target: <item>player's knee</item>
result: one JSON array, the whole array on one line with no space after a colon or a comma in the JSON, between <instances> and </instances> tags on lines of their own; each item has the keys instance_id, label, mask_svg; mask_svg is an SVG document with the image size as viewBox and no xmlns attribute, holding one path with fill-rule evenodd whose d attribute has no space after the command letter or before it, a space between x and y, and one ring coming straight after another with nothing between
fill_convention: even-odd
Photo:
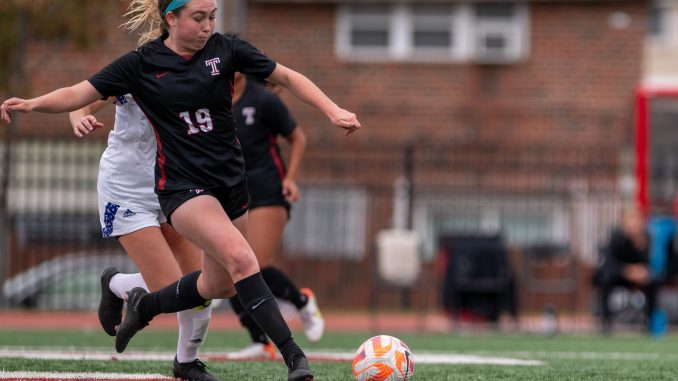
<instances>
[{"instance_id":1,"label":"player's knee","mask_svg":"<svg viewBox=\"0 0 678 381\"><path fill-rule=\"evenodd\" d=\"M233 283L229 277L204 276L199 280L199 284L198 286L201 296L206 299L219 299L231 297L235 294Z\"/></svg>"},{"instance_id":2,"label":"player's knee","mask_svg":"<svg viewBox=\"0 0 678 381\"><path fill-rule=\"evenodd\" d=\"M241 279L259 271L259 266L256 258L251 250L247 249L242 249L232 253L229 263L229 271L233 279Z\"/></svg>"}]
</instances>

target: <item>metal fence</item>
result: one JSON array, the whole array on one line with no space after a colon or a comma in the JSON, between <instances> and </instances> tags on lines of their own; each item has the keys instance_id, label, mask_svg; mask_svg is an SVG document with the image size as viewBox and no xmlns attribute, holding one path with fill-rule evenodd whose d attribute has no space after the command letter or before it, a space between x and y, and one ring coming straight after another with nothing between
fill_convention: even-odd
<instances>
[{"instance_id":1,"label":"metal fence","mask_svg":"<svg viewBox=\"0 0 678 381\"><path fill-rule=\"evenodd\" d=\"M618 153L601 151L598 147L504 147L500 145L458 146L429 142L404 145L381 143L310 147L305 158L301 175L302 200L294 206L277 263L301 285L313 287L327 308L366 308L378 302L380 307L441 309L442 274L439 243L442 237L453 235L500 235L507 248L516 279L521 311L535 310L562 297L558 292L535 299L529 286L533 276L524 259L534 247L557 246L577 269L588 269L596 262L596 249L618 218L620 207ZM51 309L94 309L98 299L98 273L105 265L114 264L132 272L134 268L115 240L101 238L96 199L96 181L99 158L105 142L47 138L13 141L10 162L2 177L9 179L2 219L6 221L0 255L4 307L20 305ZM407 288L408 302L403 299L403 289L379 278L375 240L380 231L395 228L416 230L421 240L421 280ZM539 274L545 278L570 277L566 309L586 309L592 301L586 271L562 273L553 265L551 270ZM0 152L8 152L5 144Z\"/></svg>"}]
</instances>

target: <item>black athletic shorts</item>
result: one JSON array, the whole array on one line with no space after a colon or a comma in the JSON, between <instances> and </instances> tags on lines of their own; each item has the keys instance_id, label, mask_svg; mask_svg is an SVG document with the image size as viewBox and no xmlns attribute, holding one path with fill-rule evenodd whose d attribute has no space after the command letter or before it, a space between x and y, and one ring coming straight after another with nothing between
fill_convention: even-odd
<instances>
[{"instance_id":1,"label":"black athletic shorts","mask_svg":"<svg viewBox=\"0 0 678 381\"><path fill-rule=\"evenodd\" d=\"M178 207L187 201L195 197L203 195L209 195L214 197L218 200L230 219L234 220L246 213L249 209L250 199L247 187L247 181L244 180L240 183L231 187L222 187L206 189L199 189L185 190L173 192L164 192L158 195L161 208L166 217L169 224L171 225L171 215Z\"/></svg>"},{"instance_id":2,"label":"black athletic shorts","mask_svg":"<svg viewBox=\"0 0 678 381\"><path fill-rule=\"evenodd\" d=\"M247 179L250 196L250 203L249 210L259 207L270 206L282 206L286 208L289 216L290 208L290 204L286 201L282 192L282 182L278 179L272 176L262 176L250 173L248 173Z\"/></svg>"}]
</instances>

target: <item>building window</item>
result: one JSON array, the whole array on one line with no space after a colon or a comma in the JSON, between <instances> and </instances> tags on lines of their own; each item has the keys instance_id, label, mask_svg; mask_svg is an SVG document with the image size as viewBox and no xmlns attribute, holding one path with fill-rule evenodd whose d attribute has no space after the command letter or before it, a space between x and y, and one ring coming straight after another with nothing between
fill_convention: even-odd
<instances>
[{"instance_id":1,"label":"building window","mask_svg":"<svg viewBox=\"0 0 678 381\"><path fill-rule=\"evenodd\" d=\"M521 59L524 41L521 37L522 26L519 15L518 8L515 4L509 3L493 4L495 3L484 3L474 5L475 15L474 19L475 39L473 43L475 50L474 57L477 61L491 63L498 62L512 62Z\"/></svg>"},{"instance_id":2,"label":"building window","mask_svg":"<svg viewBox=\"0 0 678 381\"><path fill-rule=\"evenodd\" d=\"M660 38L666 31L665 23L666 9L667 5L662 1L654 0L650 7L649 20L648 32L652 38Z\"/></svg>"},{"instance_id":3,"label":"building window","mask_svg":"<svg viewBox=\"0 0 678 381\"><path fill-rule=\"evenodd\" d=\"M528 25L527 6L523 3L434 4L421 4L384 3L378 4L347 4L339 7L337 14L337 24L336 49L339 56L348 60L386 61L392 60L409 61L474 61L486 63L506 63L519 61L527 56Z\"/></svg>"},{"instance_id":4,"label":"building window","mask_svg":"<svg viewBox=\"0 0 678 381\"><path fill-rule=\"evenodd\" d=\"M411 33L412 39L412 47L415 54L434 54L438 53L445 54L452 51L456 44L454 39L455 35L454 27L455 23L454 13L452 8L447 6L420 6L412 8L412 29Z\"/></svg>"},{"instance_id":5,"label":"building window","mask_svg":"<svg viewBox=\"0 0 678 381\"><path fill-rule=\"evenodd\" d=\"M294 206L291 212L292 217L285 230L284 241L285 252L287 256L326 259L341 259L358 261L363 259L365 254L368 196L367 191L361 188L353 187L337 186L332 188L320 187L303 187L302 192L303 196Z\"/></svg>"},{"instance_id":6,"label":"building window","mask_svg":"<svg viewBox=\"0 0 678 381\"><path fill-rule=\"evenodd\" d=\"M369 5L368 6L356 7L350 10L350 15L352 26L350 36L350 44L357 49L381 49L385 51L389 45L389 18L387 6Z\"/></svg>"}]
</instances>

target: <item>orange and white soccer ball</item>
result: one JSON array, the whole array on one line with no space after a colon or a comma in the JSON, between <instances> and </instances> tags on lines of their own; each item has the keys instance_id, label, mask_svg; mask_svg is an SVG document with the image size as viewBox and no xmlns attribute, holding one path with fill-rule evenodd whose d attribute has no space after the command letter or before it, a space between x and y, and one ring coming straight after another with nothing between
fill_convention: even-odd
<instances>
[{"instance_id":1,"label":"orange and white soccer ball","mask_svg":"<svg viewBox=\"0 0 678 381\"><path fill-rule=\"evenodd\" d=\"M379 335L366 340L358 349L355 354L352 364L352 370L355 380L362 381L410 381L414 370L414 358L408 346L402 341L397 338L386 335Z\"/></svg>"}]
</instances>

